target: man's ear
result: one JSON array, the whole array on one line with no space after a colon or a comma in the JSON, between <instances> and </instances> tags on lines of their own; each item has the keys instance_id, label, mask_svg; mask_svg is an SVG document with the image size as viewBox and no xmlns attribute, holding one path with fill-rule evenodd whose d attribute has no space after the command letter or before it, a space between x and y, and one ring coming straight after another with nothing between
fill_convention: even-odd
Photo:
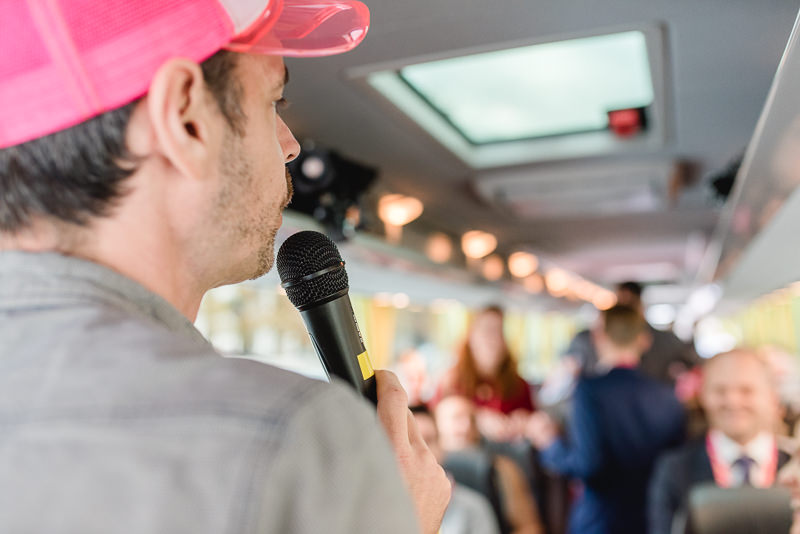
<instances>
[{"instance_id":1,"label":"man's ear","mask_svg":"<svg viewBox=\"0 0 800 534\"><path fill-rule=\"evenodd\" d=\"M196 63L189 60L175 58L167 61L158 70L152 80L147 98L147 111L154 138L154 151L159 153L166 159L183 175L195 179L204 176L213 155L212 144L212 137L218 134L214 124L217 112L212 99L206 89L201 67Z\"/></svg>"}]
</instances>

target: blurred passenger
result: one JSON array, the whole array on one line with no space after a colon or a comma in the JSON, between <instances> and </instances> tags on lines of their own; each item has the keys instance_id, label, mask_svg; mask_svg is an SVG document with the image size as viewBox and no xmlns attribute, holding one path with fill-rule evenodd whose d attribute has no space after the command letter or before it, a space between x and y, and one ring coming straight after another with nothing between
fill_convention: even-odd
<instances>
[{"instance_id":1,"label":"blurred passenger","mask_svg":"<svg viewBox=\"0 0 800 534\"><path fill-rule=\"evenodd\" d=\"M571 409L571 400L578 380L582 374L582 368L572 356L565 355L554 365L541 385L536 396L537 408L546 410L549 415L561 426L565 425ZM591 376L588 373L582 376Z\"/></svg>"},{"instance_id":2,"label":"blurred passenger","mask_svg":"<svg viewBox=\"0 0 800 534\"><path fill-rule=\"evenodd\" d=\"M439 443L446 455L468 451L480 451L491 456L491 465L499 494L500 514L499 522L510 527L507 531L516 534L541 534L543 530L536 505L527 480L523 472L513 460L503 455L492 454L482 448L481 437L476 424L476 410L472 400L462 396L448 396L437 403L435 410L435 418L439 433Z\"/></svg>"},{"instance_id":3,"label":"blurred passenger","mask_svg":"<svg viewBox=\"0 0 800 534\"><path fill-rule=\"evenodd\" d=\"M448 395L461 395L471 399L478 408L477 423L481 434L495 441L512 441L521 437L526 418L534 409L529 385L519 374L504 337L503 330L503 312L499 307L491 306L481 311L472 323L455 365L444 374L433 403Z\"/></svg>"},{"instance_id":4,"label":"blurred passenger","mask_svg":"<svg viewBox=\"0 0 800 534\"><path fill-rule=\"evenodd\" d=\"M459 483L454 483L450 502L446 510L440 531L441 534L499 534L500 532L493 508L488 499L479 493ZM418 405L411 408L421 435L424 440L437 459L441 463L443 459L443 453L439 443L438 430L433 416L424 405Z\"/></svg>"},{"instance_id":5,"label":"blurred passenger","mask_svg":"<svg viewBox=\"0 0 800 534\"><path fill-rule=\"evenodd\" d=\"M778 484L789 490L791 494L791 504L793 512L793 520L791 529L789 534L800 534L800 443L793 443L794 452L791 459L780 471L778 477Z\"/></svg>"},{"instance_id":6,"label":"blurred passenger","mask_svg":"<svg viewBox=\"0 0 800 534\"><path fill-rule=\"evenodd\" d=\"M642 351L648 339L647 324L639 311L627 306L618 305L602 313L603 328L596 336L600 364L609 370L605 375L580 379L575 390L566 439L558 439L556 424L542 412L532 415L528 427L528 437L541 452L541 460L546 468L581 481L585 489L571 510L568 532L575 534L641 534L646 531L645 497L652 468L658 455L668 448L679 444L683 438L684 418L683 408L669 387L643 375L637 368Z\"/></svg>"},{"instance_id":7,"label":"blurred passenger","mask_svg":"<svg viewBox=\"0 0 800 534\"><path fill-rule=\"evenodd\" d=\"M656 329L647 324L647 329L651 342L641 357L640 368L645 375L660 381L673 384L679 375L699 364L700 360L695 351L676 337L673 333ZM598 358L595 340L592 333L596 329L579 332L571 342L563 358L571 359L583 376L595 376L605 372ZM643 315L644 309L641 298L642 286L636 282L628 281L618 285L616 290L617 304L631 307ZM603 328L598 323L597 328Z\"/></svg>"},{"instance_id":8,"label":"blurred passenger","mask_svg":"<svg viewBox=\"0 0 800 534\"><path fill-rule=\"evenodd\" d=\"M428 386L429 378L427 368L427 364L424 357L417 348L411 348L401 353L397 360L394 370L407 393L409 406L417 406L425 403L430 392L426 396L426 387Z\"/></svg>"},{"instance_id":9,"label":"blurred passenger","mask_svg":"<svg viewBox=\"0 0 800 534\"><path fill-rule=\"evenodd\" d=\"M778 421L779 405L769 368L765 361L753 352L742 349L718 355L706 362L700 399L709 423L709 430L704 439L690 443L662 457L656 467L649 497L650 534L670 534L674 518L684 516L690 490L696 485L712 482L721 487L735 487L745 485L757 487L773 486L777 470L789 460L788 455L778 450L774 432Z\"/></svg>"},{"instance_id":10,"label":"blurred passenger","mask_svg":"<svg viewBox=\"0 0 800 534\"><path fill-rule=\"evenodd\" d=\"M758 348L758 355L764 359L771 371L776 391L781 408L781 416L783 428L778 430L780 434L790 436L796 435L800 418L800 363L796 354L792 354L778 347L767 345Z\"/></svg>"},{"instance_id":11,"label":"blurred passenger","mask_svg":"<svg viewBox=\"0 0 800 534\"><path fill-rule=\"evenodd\" d=\"M687 416L686 437L688 441L705 439L706 434L708 430L708 422L705 410L702 406L701 400L703 380L703 370L701 366L697 366L690 371L682 374L676 381L674 389L676 396L684 406Z\"/></svg>"}]
</instances>

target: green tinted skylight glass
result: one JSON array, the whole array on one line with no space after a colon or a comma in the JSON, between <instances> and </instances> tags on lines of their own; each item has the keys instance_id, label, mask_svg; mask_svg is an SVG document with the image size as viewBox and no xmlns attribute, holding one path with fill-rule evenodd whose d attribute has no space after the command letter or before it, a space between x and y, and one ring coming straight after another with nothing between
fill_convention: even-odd
<instances>
[{"instance_id":1,"label":"green tinted skylight glass","mask_svg":"<svg viewBox=\"0 0 800 534\"><path fill-rule=\"evenodd\" d=\"M654 99L645 36L639 30L621 33L534 45L412 65L402 68L399 76L472 144L481 144L602 130L608 126L608 110L650 106Z\"/></svg>"}]
</instances>

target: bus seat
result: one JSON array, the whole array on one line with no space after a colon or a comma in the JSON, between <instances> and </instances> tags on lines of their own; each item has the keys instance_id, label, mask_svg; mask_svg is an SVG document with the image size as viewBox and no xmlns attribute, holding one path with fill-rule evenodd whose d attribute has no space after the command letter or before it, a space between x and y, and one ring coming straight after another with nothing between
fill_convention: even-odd
<instances>
[{"instance_id":1,"label":"bus seat","mask_svg":"<svg viewBox=\"0 0 800 534\"><path fill-rule=\"evenodd\" d=\"M494 466L494 455L486 450L478 449L466 450L448 453L442 464L443 468L454 478L457 483L470 488L485 496L490 503L498 520L501 532L505 534L509 531L508 525L503 513L500 494L496 480L496 474Z\"/></svg>"},{"instance_id":2,"label":"bus seat","mask_svg":"<svg viewBox=\"0 0 800 534\"><path fill-rule=\"evenodd\" d=\"M696 487L690 492L688 513L683 534L742 534L765 533L775 534L788 533L791 527L792 515L789 492L781 488L758 489L750 487L725 489L709 484Z\"/></svg>"}]
</instances>

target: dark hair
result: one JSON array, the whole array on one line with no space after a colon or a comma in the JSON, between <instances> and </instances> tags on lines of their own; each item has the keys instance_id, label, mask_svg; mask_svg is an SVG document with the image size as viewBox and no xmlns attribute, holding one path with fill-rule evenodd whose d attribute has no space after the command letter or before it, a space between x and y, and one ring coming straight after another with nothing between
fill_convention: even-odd
<instances>
[{"instance_id":1,"label":"dark hair","mask_svg":"<svg viewBox=\"0 0 800 534\"><path fill-rule=\"evenodd\" d=\"M73 127L11 147L0 149L0 190L4 193L0 206L0 232L15 233L28 227L34 217L45 217L68 223L85 226L91 216L105 216L119 199L125 194L124 180L136 171L138 160L126 147L126 130L132 113L140 98L136 101L94 117ZM234 132L241 135L245 118L239 104L242 88L233 73L236 66L236 54L221 50L201 64L205 81L221 112Z\"/></svg>"},{"instance_id":2,"label":"dark hair","mask_svg":"<svg viewBox=\"0 0 800 534\"><path fill-rule=\"evenodd\" d=\"M646 321L642 314L634 308L623 305L616 305L611 308L603 312L603 331L613 344L622 347L627 347L633 343L639 335L646 331Z\"/></svg>"},{"instance_id":3,"label":"dark hair","mask_svg":"<svg viewBox=\"0 0 800 534\"><path fill-rule=\"evenodd\" d=\"M429 407L424 404L419 404L410 406L409 407L410 412L415 415L426 415L432 417L434 417L430 410Z\"/></svg>"},{"instance_id":4,"label":"dark hair","mask_svg":"<svg viewBox=\"0 0 800 534\"><path fill-rule=\"evenodd\" d=\"M633 281L626 281L617 285L617 289L620 290L629 292L636 296L636 297L641 298L642 293L643 289L642 285L637 282Z\"/></svg>"}]
</instances>

